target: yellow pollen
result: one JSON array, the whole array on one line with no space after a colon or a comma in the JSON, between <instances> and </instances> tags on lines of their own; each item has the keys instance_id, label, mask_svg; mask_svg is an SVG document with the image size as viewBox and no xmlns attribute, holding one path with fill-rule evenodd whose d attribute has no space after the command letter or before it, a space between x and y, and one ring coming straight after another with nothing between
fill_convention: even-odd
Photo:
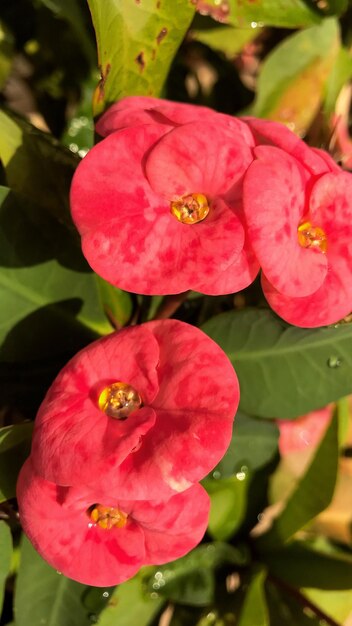
<instances>
[{"instance_id":1,"label":"yellow pollen","mask_svg":"<svg viewBox=\"0 0 352 626\"><path fill-rule=\"evenodd\" d=\"M94 508L91 507L88 511L91 521L99 526L104 529L109 530L114 527L119 528L126 527L128 515L118 509L97 504L98 505L93 505Z\"/></svg>"},{"instance_id":2,"label":"yellow pollen","mask_svg":"<svg viewBox=\"0 0 352 626\"><path fill-rule=\"evenodd\" d=\"M99 408L103 411L110 417L122 420L126 419L132 412L138 410L142 405L142 401L139 394L131 385L121 382L115 382L104 389L101 393L98 400Z\"/></svg>"},{"instance_id":3,"label":"yellow pollen","mask_svg":"<svg viewBox=\"0 0 352 626\"><path fill-rule=\"evenodd\" d=\"M195 193L185 195L170 203L171 212L181 223L188 224L195 224L205 219L209 212L209 206L208 201L205 195Z\"/></svg>"},{"instance_id":4,"label":"yellow pollen","mask_svg":"<svg viewBox=\"0 0 352 626\"><path fill-rule=\"evenodd\" d=\"M314 226L308 221L304 221L298 228L298 241L301 246L305 248L312 248L319 249L324 255L327 251L328 243L326 234L322 228Z\"/></svg>"}]
</instances>

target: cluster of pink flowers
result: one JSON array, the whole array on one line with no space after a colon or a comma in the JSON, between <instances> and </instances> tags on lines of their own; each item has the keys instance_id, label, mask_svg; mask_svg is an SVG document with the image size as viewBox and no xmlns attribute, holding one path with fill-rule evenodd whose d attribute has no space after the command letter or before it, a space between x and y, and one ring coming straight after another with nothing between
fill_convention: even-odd
<instances>
[{"instance_id":1,"label":"cluster of pink flowers","mask_svg":"<svg viewBox=\"0 0 352 626\"><path fill-rule=\"evenodd\" d=\"M163 320L128 328L98 340L81 351L65 366L51 386L40 408L36 420L31 454L21 471L17 491L22 527L37 550L54 568L82 583L100 586L116 585L134 575L142 565L163 563L181 557L200 541L207 527L209 507L209 496L198 483L222 458L231 440L233 419L239 402L239 389L236 375L230 362L219 346L197 328L176 320Z\"/></svg>"},{"instance_id":2,"label":"cluster of pink flowers","mask_svg":"<svg viewBox=\"0 0 352 626\"><path fill-rule=\"evenodd\" d=\"M145 97L129 97L112 106L97 123L97 132L104 138L88 154L79 166L73 180L71 200L73 218L82 238L83 253L94 270L112 284L129 291L146 294L171 294L191 289L212 295L232 293L250 285L261 267L263 291L271 307L288 322L303 327L314 327L334 323L350 313L352 306L352 250L349 244L352 233L352 176L340 169L327 153L308 146L283 125L251 118L236 119L203 107L168 102Z\"/></svg>"}]
</instances>

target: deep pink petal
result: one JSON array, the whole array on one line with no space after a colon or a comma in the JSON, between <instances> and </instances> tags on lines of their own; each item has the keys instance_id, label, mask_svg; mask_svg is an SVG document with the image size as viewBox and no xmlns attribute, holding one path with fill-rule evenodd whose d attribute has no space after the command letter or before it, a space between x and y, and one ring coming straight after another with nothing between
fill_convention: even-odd
<instances>
[{"instance_id":1,"label":"deep pink petal","mask_svg":"<svg viewBox=\"0 0 352 626\"><path fill-rule=\"evenodd\" d=\"M317 175L331 171L331 163L321 151L312 149L306 144L283 124L267 120L246 117L242 120L247 123L253 134L256 140L258 145L272 145L282 149L296 159L313 175Z\"/></svg>"},{"instance_id":2,"label":"deep pink petal","mask_svg":"<svg viewBox=\"0 0 352 626\"><path fill-rule=\"evenodd\" d=\"M178 127L165 135L154 147L148 156L146 163L146 174L152 188L168 200L190 193L203 193L211 199L218 195L224 195L240 180L253 158L250 148L235 135L220 118L215 122L195 122Z\"/></svg>"},{"instance_id":3,"label":"deep pink petal","mask_svg":"<svg viewBox=\"0 0 352 626\"><path fill-rule=\"evenodd\" d=\"M340 173L342 172L341 167L337 164L329 153L322 149L311 147L311 150L316 153L319 157L323 159L327 165L329 171L334 172Z\"/></svg>"},{"instance_id":4,"label":"deep pink petal","mask_svg":"<svg viewBox=\"0 0 352 626\"><path fill-rule=\"evenodd\" d=\"M313 411L305 415L294 420L277 420L277 424L280 432L279 444L280 454L284 456L290 453L316 446L320 440L331 418L332 410L332 404L319 410Z\"/></svg>"},{"instance_id":5,"label":"deep pink petal","mask_svg":"<svg viewBox=\"0 0 352 626\"><path fill-rule=\"evenodd\" d=\"M264 146L255 149L256 160L247 171L244 182L243 201L250 241L260 264L267 278L276 289L287 296L308 295L316 291L323 282L327 271L327 258L320 250L304 248L299 244L297 230L300 223L307 211L306 186L306 175L296 160L282 150L274 147Z\"/></svg>"},{"instance_id":6,"label":"deep pink petal","mask_svg":"<svg viewBox=\"0 0 352 626\"><path fill-rule=\"evenodd\" d=\"M154 334L160 346L159 379L160 391L153 404L157 417L155 427L144 436L141 447L127 457L117 469L110 473L107 479L121 498L127 498L132 491L135 499L153 499L168 498L176 492L181 492L206 475L220 460L228 447L231 437L233 420L239 401L239 389L237 377L230 362L219 346L198 329L175 320L167 322L151 322L146 325Z\"/></svg>"},{"instance_id":7,"label":"deep pink petal","mask_svg":"<svg viewBox=\"0 0 352 626\"><path fill-rule=\"evenodd\" d=\"M179 558L188 552L200 542L207 528L210 504L209 496L203 488L198 484L185 491L172 497L167 501L153 506L148 502L140 502L135 504L132 510L132 515L143 527L145 538L145 564L161 564Z\"/></svg>"},{"instance_id":8,"label":"deep pink petal","mask_svg":"<svg viewBox=\"0 0 352 626\"><path fill-rule=\"evenodd\" d=\"M21 523L24 531L38 552L51 566L67 576L84 584L99 586L111 586L121 583L134 575L145 561L145 543L143 529L133 519L129 519L125 528L115 528L107 531L91 523L86 509L98 502L93 498L83 503L79 501L77 505L71 500L70 506L65 506L66 489L58 486L39 477L33 473L30 458L22 468L17 485L17 494Z\"/></svg>"},{"instance_id":9,"label":"deep pink petal","mask_svg":"<svg viewBox=\"0 0 352 626\"><path fill-rule=\"evenodd\" d=\"M95 342L76 355L63 369L50 388L41 406L36 419L32 447L32 452L36 470L40 475L61 485L72 485L91 481L92 471L100 473L119 464L139 443L141 438L155 424L155 412L150 406L158 390L158 380L157 367L159 359L159 346L152 333L144 326L125 329ZM145 406L131 414L127 420L122 421L108 417L98 406L99 393L111 383L119 381L130 384L138 391Z\"/></svg>"}]
</instances>

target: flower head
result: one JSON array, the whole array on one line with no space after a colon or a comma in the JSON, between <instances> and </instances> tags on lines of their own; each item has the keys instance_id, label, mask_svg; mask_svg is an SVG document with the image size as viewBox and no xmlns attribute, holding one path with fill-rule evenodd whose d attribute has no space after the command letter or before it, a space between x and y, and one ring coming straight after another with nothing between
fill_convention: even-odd
<instances>
[{"instance_id":1,"label":"flower head","mask_svg":"<svg viewBox=\"0 0 352 626\"><path fill-rule=\"evenodd\" d=\"M33 463L38 474L60 485L109 484L113 492L124 498L143 499L165 498L185 489L205 476L223 456L230 442L233 419L239 402L239 391L237 377L230 362L218 345L197 328L176 320L163 320L125 329L95 342L76 355L63 369L50 388L36 418L32 449Z\"/></svg>"},{"instance_id":2,"label":"flower head","mask_svg":"<svg viewBox=\"0 0 352 626\"><path fill-rule=\"evenodd\" d=\"M118 287L139 293L150 294L178 293L190 289L216 295L237 291L249 285L258 273L258 266L245 233L242 216L241 186L244 173L252 161L253 136L245 122L206 109L159 101L160 106L151 107L149 98L128 98L126 102L122 101L105 114L98 123L98 132L107 136L89 152L77 168L71 188L71 208L74 221L82 237L82 249L92 268L105 279Z\"/></svg>"},{"instance_id":3,"label":"flower head","mask_svg":"<svg viewBox=\"0 0 352 626\"><path fill-rule=\"evenodd\" d=\"M144 565L160 564L179 558L196 546L203 536L207 526L209 509L209 499L205 491L199 484L163 502L136 501L123 499L107 490L93 490L84 486L77 488L60 487L35 475L30 458L22 468L17 487L17 493L21 523L26 534L42 557L53 567L67 576L84 584L99 586L110 586L118 584L133 576Z\"/></svg>"},{"instance_id":4,"label":"flower head","mask_svg":"<svg viewBox=\"0 0 352 626\"><path fill-rule=\"evenodd\" d=\"M291 141L288 152L272 145L259 146L254 151L256 159L248 170L244 183L244 205L249 237L262 269L262 284L265 295L272 308L289 323L304 327L314 327L334 323L349 313L352 308L352 250L350 244L352 233L352 177L339 169L329 156L319 151L312 151L297 138Z\"/></svg>"}]
</instances>

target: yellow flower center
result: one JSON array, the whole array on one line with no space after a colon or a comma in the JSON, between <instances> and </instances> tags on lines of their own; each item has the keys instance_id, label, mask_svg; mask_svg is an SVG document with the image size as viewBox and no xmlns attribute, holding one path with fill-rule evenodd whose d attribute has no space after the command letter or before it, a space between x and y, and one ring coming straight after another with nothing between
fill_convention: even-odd
<instances>
[{"instance_id":1,"label":"yellow flower center","mask_svg":"<svg viewBox=\"0 0 352 626\"><path fill-rule=\"evenodd\" d=\"M108 507L104 506L100 504L97 504L87 510L91 521L96 525L104 529L109 530L115 527L120 528L126 526L128 517L125 513L116 508Z\"/></svg>"},{"instance_id":2,"label":"yellow flower center","mask_svg":"<svg viewBox=\"0 0 352 626\"><path fill-rule=\"evenodd\" d=\"M101 393L98 400L99 408L103 411L110 417L121 420L125 419L134 411L140 408L142 404L141 398L138 392L129 384L121 382L115 382L104 389Z\"/></svg>"},{"instance_id":3,"label":"yellow flower center","mask_svg":"<svg viewBox=\"0 0 352 626\"><path fill-rule=\"evenodd\" d=\"M327 237L323 229L319 227L313 225L308 221L303 221L298 228L298 241L301 246L305 248L318 248L324 255L327 251L328 244Z\"/></svg>"},{"instance_id":4,"label":"yellow flower center","mask_svg":"<svg viewBox=\"0 0 352 626\"><path fill-rule=\"evenodd\" d=\"M179 222L186 224L195 224L205 219L210 211L208 201L205 195L196 193L185 195L175 200L170 202L171 212Z\"/></svg>"}]
</instances>

